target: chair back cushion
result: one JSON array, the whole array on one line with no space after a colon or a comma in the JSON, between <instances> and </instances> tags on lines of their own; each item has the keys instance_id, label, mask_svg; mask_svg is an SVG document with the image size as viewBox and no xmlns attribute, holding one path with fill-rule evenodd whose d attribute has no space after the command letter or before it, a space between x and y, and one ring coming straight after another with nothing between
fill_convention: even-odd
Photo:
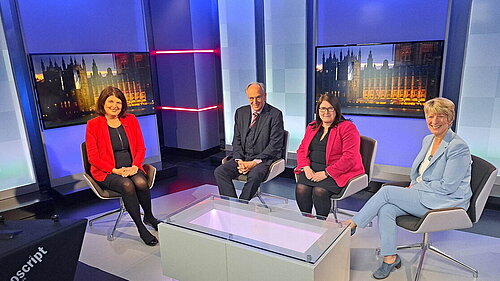
<instances>
[{"instance_id":1,"label":"chair back cushion","mask_svg":"<svg viewBox=\"0 0 500 281\"><path fill-rule=\"evenodd\" d=\"M377 141L371 138L365 136L361 136L360 153L362 158L362 162L365 170L365 172L368 176L368 180L370 181L375 159L377 147Z\"/></svg>"},{"instance_id":2,"label":"chair back cushion","mask_svg":"<svg viewBox=\"0 0 500 281\"><path fill-rule=\"evenodd\" d=\"M470 206L467 212L472 222L476 222L479 218L483 210L485 205L493 186L496 177L497 171L496 167L487 161L479 157L472 155L471 183L472 197L470 202Z\"/></svg>"},{"instance_id":3,"label":"chair back cushion","mask_svg":"<svg viewBox=\"0 0 500 281\"><path fill-rule=\"evenodd\" d=\"M285 165L286 165L288 157L288 150L289 136L289 132L285 130L284 129L284 133L282 151L281 157L285 160Z\"/></svg>"},{"instance_id":4,"label":"chair back cushion","mask_svg":"<svg viewBox=\"0 0 500 281\"><path fill-rule=\"evenodd\" d=\"M86 148L86 144L84 141L81 145L82 162L83 164L85 174L84 177L87 182L92 190L96 195L102 199L108 199L117 198L121 197L121 194L115 191L102 189L99 185L91 175L90 170L90 166L91 166L88 160L88 156Z\"/></svg>"},{"instance_id":5,"label":"chair back cushion","mask_svg":"<svg viewBox=\"0 0 500 281\"><path fill-rule=\"evenodd\" d=\"M82 160L84 168L86 174L90 175L90 166L91 166L88 160L88 157L86 148L86 144L84 141L81 145Z\"/></svg>"}]
</instances>

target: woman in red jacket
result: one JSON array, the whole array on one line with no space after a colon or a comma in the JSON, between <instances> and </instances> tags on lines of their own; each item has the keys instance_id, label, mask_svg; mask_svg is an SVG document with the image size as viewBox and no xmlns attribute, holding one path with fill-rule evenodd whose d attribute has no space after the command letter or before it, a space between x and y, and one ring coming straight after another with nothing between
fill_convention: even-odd
<instances>
[{"instance_id":1,"label":"woman in red jacket","mask_svg":"<svg viewBox=\"0 0 500 281\"><path fill-rule=\"evenodd\" d=\"M305 213L311 213L314 204L317 215L327 217L331 207L330 195L338 194L347 183L349 179L364 173L360 151L360 136L354 124L343 117L339 101L333 95L323 94L318 101L316 108L316 119L307 126L305 135L297 151L297 166L294 172L299 175L296 187L296 200L301 211Z\"/></svg>"},{"instance_id":2,"label":"woman in red jacket","mask_svg":"<svg viewBox=\"0 0 500 281\"><path fill-rule=\"evenodd\" d=\"M158 244L158 239L147 230L141 219L139 205L144 209L144 223L153 227L157 230L159 221L154 216L152 212L150 191L148 186L145 172L142 166L146 149L138 121L134 115L126 113L127 105L126 98L120 89L109 86L102 91L97 101L96 112L99 116L88 121L86 131L86 145L92 176L103 189L108 189L121 193L124 204L127 211L136 225L141 238L149 247Z\"/></svg>"}]
</instances>

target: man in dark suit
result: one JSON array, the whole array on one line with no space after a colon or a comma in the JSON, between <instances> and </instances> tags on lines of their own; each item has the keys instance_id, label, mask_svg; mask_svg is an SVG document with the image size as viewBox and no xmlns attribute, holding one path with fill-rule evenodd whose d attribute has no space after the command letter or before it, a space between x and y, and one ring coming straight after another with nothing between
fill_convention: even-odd
<instances>
[{"instance_id":1,"label":"man in dark suit","mask_svg":"<svg viewBox=\"0 0 500 281\"><path fill-rule=\"evenodd\" d=\"M282 157L282 150L284 133L282 112L276 108L266 103L266 95L264 83L253 82L248 85L246 89L249 105L241 107L236 110L233 143L233 158L217 168L214 173L219 189L220 195L232 197L237 197L234 185L232 180L241 174L247 174L247 181L244 186L239 199L248 200L252 199L269 170L270 165L276 160Z\"/></svg>"}]
</instances>

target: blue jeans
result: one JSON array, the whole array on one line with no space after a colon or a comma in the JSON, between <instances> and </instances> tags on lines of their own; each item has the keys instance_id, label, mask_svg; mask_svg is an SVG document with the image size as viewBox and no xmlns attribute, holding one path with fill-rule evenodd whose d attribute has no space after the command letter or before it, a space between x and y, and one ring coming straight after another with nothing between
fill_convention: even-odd
<instances>
[{"instance_id":1,"label":"blue jeans","mask_svg":"<svg viewBox=\"0 0 500 281\"><path fill-rule=\"evenodd\" d=\"M372 221L375 216L378 216L379 229L381 242L381 256L396 255L397 230L396 217L409 214L414 216L421 217L431 210L420 203L420 191L415 189L395 186L383 186L377 193L373 195L363 207L352 219L356 225L362 228L366 227L368 223Z\"/></svg>"}]
</instances>

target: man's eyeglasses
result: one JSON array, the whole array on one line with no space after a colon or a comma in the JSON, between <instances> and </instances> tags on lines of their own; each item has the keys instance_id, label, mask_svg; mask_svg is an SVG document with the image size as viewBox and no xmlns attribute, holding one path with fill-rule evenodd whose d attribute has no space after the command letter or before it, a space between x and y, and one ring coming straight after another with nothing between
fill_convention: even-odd
<instances>
[{"instance_id":1,"label":"man's eyeglasses","mask_svg":"<svg viewBox=\"0 0 500 281\"><path fill-rule=\"evenodd\" d=\"M320 107L319 110L319 112L324 113L329 112L333 112L335 111L333 107L326 107L328 108L324 107Z\"/></svg>"}]
</instances>

